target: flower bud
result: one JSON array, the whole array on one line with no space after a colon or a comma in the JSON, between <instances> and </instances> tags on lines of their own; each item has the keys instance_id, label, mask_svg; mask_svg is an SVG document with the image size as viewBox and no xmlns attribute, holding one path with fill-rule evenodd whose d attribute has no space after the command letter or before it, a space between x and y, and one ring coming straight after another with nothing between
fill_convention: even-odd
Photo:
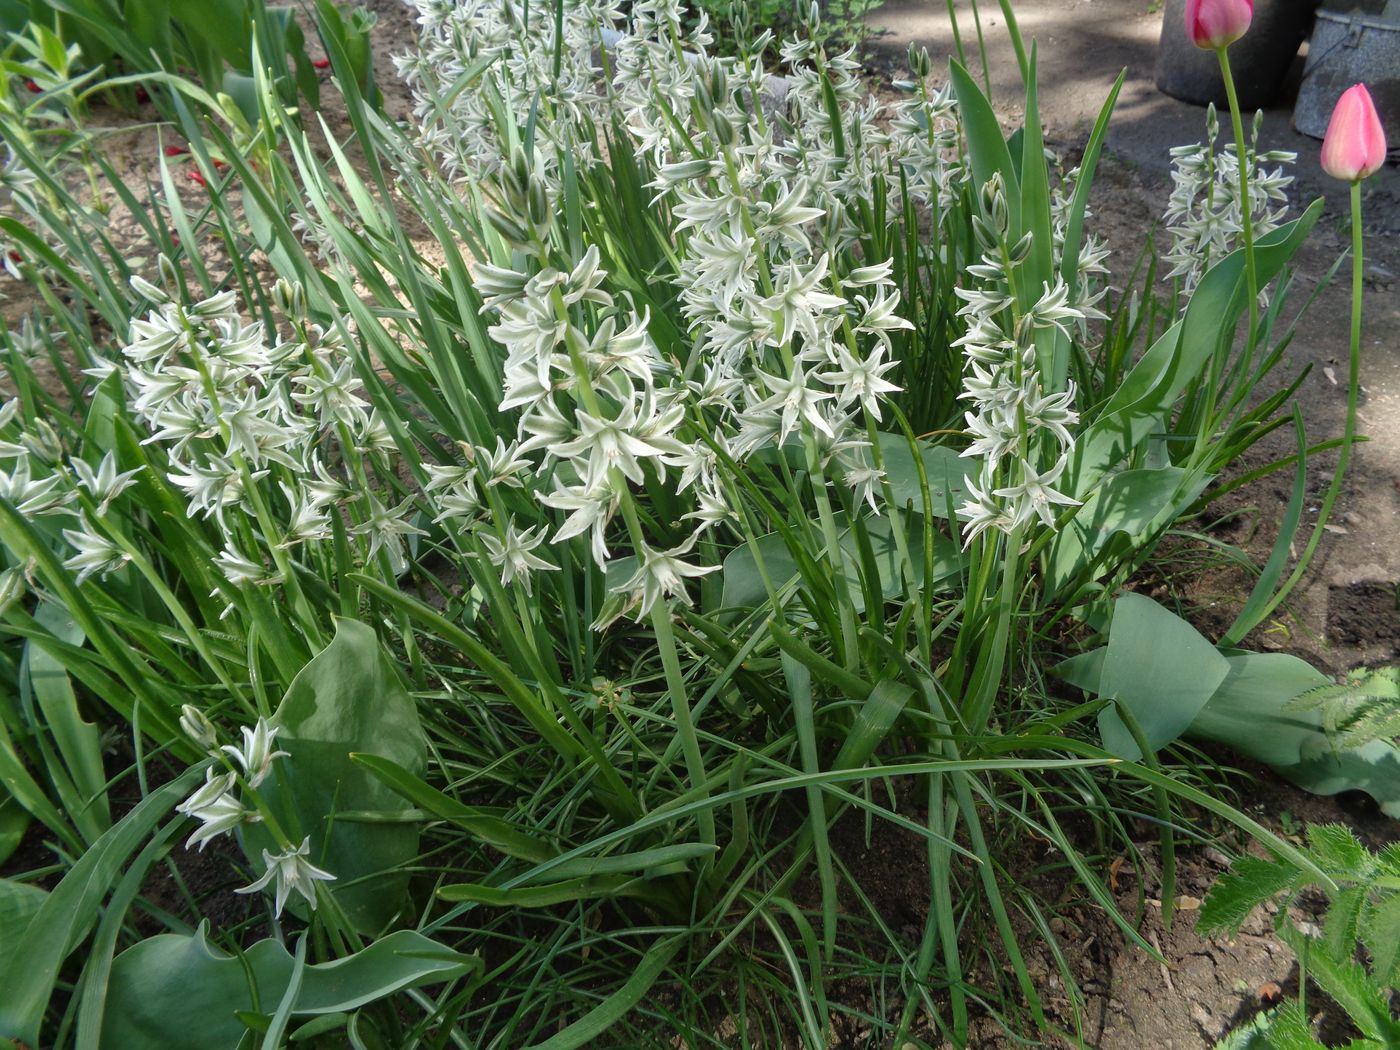
<instances>
[{"instance_id":1,"label":"flower bud","mask_svg":"<svg viewBox=\"0 0 1400 1050\"><path fill-rule=\"evenodd\" d=\"M529 238L524 229L518 223L502 214L493 208L487 207L484 211L485 217L490 225L510 244L517 247L523 247L529 245Z\"/></svg>"},{"instance_id":2,"label":"flower bud","mask_svg":"<svg viewBox=\"0 0 1400 1050\"><path fill-rule=\"evenodd\" d=\"M1328 174L1343 181L1355 182L1370 176L1385 163L1387 147L1383 128L1369 91L1363 84L1356 84L1344 93L1335 106L1321 149L1321 165Z\"/></svg>"},{"instance_id":3,"label":"flower bud","mask_svg":"<svg viewBox=\"0 0 1400 1050\"><path fill-rule=\"evenodd\" d=\"M1185 23L1187 34L1197 47L1208 50L1222 50L1243 36L1251 24L1253 13L1253 0L1186 0Z\"/></svg>"},{"instance_id":4,"label":"flower bud","mask_svg":"<svg viewBox=\"0 0 1400 1050\"><path fill-rule=\"evenodd\" d=\"M712 115L712 132L714 140L719 146L724 147L731 145L735 140L736 136L733 124L723 112L717 111Z\"/></svg>"},{"instance_id":5,"label":"flower bud","mask_svg":"<svg viewBox=\"0 0 1400 1050\"><path fill-rule=\"evenodd\" d=\"M157 258L158 268L162 280L168 289L179 289L180 287L178 271L173 261L164 253L160 253Z\"/></svg>"},{"instance_id":6,"label":"flower bud","mask_svg":"<svg viewBox=\"0 0 1400 1050\"><path fill-rule=\"evenodd\" d=\"M210 749L216 746L218 740L217 731L211 720L201 711L192 705L186 704L182 706L179 723L182 730L191 740L204 749Z\"/></svg>"},{"instance_id":7,"label":"flower bud","mask_svg":"<svg viewBox=\"0 0 1400 1050\"><path fill-rule=\"evenodd\" d=\"M305 293L300 282L292 282L279 278L273 289L273 302L285 316L294 321L303 321L307 316Z\"/></svg>"},{"instance_id":8,"label":"flower bud","mask_svg":"<svg viewBox=\"0 0 1400 1050\"><path fill-rule=\"evenodd\" d=\"M0 613L2 613L27 592L27 584L23 570L16 566L7 569L0 573Z\"/></svg>"},{"instance_id":9,"label":"flower bud","mask_svg":"<svg viewBox=\"0 0 1400 1050\"><path fill-rule=\"evenodd\" d=\"M164 290L139 275L133 274L129 281L131 288L138 294L149 301L158 304L167 302L171 299Z\"/></svg>"},{"instance_id":10,"label":"flower bud","mask_svg":"<svg viewBox=\"0 0 1400 1050\"><path fill-rule=\"evenodd\" d=\"M532 178L529 185L527 200L528 213L530 221L537 230L542 232L548 230L552 222L553 218L548 192L542 180Z\"/></svg>"},{"instance_id":11,"label":"flower bud","mask_svg":"<svg viewBox=\"0 0 1400 1050\"><path fill-rule=\"evenodd\" d=\"M695 83L694 100L698 115L703 116L711 112L714 108L714 99L709 87L702 79L697 78Z\"/></svg>"},{"instance_id":12,"label":"flower bud","mask_svg":"<svg viewBox=\"0 0 1400 1050\"><path fill-rule=\"evenodd\" d=\"M908 53L908 62L911 72L918 78L927 78L931 72L931 60L927 48L917 47L911 43Z\"/></svg>"},{"instance_id":13,"label":"flower bud","mask_svg":"<svg viewBox=\"0 0 1400 1050\"><path fill-rule=\"evenodd\" d=\"M63 455L62 441L57 432L46 420L39 418L32 423L32 429L21 435L21 444L41 462L56 463Z\"/></svg>"}]
</instances>

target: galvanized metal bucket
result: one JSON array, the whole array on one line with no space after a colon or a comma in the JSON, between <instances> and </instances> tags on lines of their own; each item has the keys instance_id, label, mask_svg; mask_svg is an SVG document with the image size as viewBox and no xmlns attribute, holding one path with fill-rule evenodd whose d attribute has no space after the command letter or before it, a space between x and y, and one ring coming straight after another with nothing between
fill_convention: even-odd
<instances>
[{"instance_id":1,"label":"galvanized metal bucket","mask_svg":"<svg viewBox=\"0 0 1400 1050\"><path fill-rule=\"evenodd\" d=\"M1293 123L1299 132L1317 138L1324 137L1334 107L1341 94L1356 83L1365 83L1374 100L1392 147L1400 145L1400 23L1374 15L1340 13L1321 9L1317 12Z\"/></svg>"}]
</instances>

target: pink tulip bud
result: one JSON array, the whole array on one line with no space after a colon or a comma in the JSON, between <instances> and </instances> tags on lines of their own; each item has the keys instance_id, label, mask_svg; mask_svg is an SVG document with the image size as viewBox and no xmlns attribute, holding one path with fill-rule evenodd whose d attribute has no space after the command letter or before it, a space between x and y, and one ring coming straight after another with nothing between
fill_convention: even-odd
<instances>
[{"instance_id":1,"label":"pink tulip bud","mask_svg":"<svg viewBox=\"0 0 1400 1050\"><path fill-rule=\"evenodd\" d=\"M1216 50L1224 48L1242 37L1251 25L1254 5L1253 0L1186 0L1185 24L1188 36L1197 47L1208 50Z\"/></svg>"},{"instance_id":2,"label":"pink tulip bud","mask_svg":"<svg viewBox=\"0 0 1400 1050\"><path fill-rule=\"evenodd\" d=\"M1368 89L1362 84L1356 84L1344 93L1335 106L1321 149L1321 165L1328 174L1343 181L1354 182L1368 177L1380 168L1386 159L1387 147L1383 128Z\"/></svg>"}]
</instances>

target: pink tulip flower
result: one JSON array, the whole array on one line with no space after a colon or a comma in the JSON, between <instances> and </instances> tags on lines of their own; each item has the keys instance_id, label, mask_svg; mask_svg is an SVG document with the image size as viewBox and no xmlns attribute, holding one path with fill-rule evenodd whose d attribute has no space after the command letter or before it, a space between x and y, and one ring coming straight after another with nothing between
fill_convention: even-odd
<instances>
[{"instance_id":1,"label":"pink tulip flower","mask_svg":"<svg viewBox=\"0 0 1400 1050\"><path fill-rule=\"evenodd\" d=\"M1344 93L1335 106L1321 149L1321 165L1328 174L1343 181L1356 182L1369 176L1381 167L1386 158L1387 146L1381 122L1368 89L1362 84L1356 84Z\"/></svg>"},{"instance_id":2,"label":"pink tulip flower","mask_svg":"<svg viewBox=\"0 0 1400 1050\"><path fill-rule=\"evenodd\" d=\"M1185 24L1188 36L1197 47L1208 50L1218 50L1226 47L1243 36L1251 24L1254 5L1253 0L1186 0Z\"/></svg>"}]
</instances>

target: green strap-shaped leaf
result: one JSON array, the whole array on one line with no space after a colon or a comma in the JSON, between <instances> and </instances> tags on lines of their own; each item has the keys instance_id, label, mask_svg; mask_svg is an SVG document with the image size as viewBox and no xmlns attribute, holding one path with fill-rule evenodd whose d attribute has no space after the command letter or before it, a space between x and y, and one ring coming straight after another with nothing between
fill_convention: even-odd
<instances>
[{"instance_id":1,"label":"green strap-shaped leaf","mask_svg":"<svg viewBox=\"0 0 1400 1050\"><path fill-rule=\"evenodd\" d=\"M660 977L674 956L685 942L685 936L677 935L656 942L641 959L632 975L620 989L578 1021L552 1037L528 1050L573 1050L578 1047L593 1045L603 1033L637 1005Z\"/></svg>"},{"instance_id":2,"label":"green strap-shaped leaf","mask_svg":"<svg viewBox=\"0 0 1400 1050\"><path fill-rule=\"evenodd\" d=\"M507 855L534 862L542 861L557 855L559 851L539 839L520 831L512 824L496 813L461 803L433 787L391 760L378 755L353 753L350 760L366 769L397 794L424 810L465 830L484 843Z\"/></svg>"},{"instance_id":3,"label":"green strap-shaped leaf","mask_svg":"<svg viewBox=\"0 0 1400 1050\"><path fill-rule=\"evenodd\" d=\"M971 163L974 185L978 192L994 173L1001 173L1010 213L1013 238L1019 238L1021 230L1021 198L1019 184L1011 154L992 106L967 70L955 60L950 60L950 77L958 102Z\"/></svg>"},{"instance_id":4,"label":"green strap-shaped leaf","mask_svg":"<svg viewBox=\"0 0 1400 1050\"><path fill-rule=\"evenodd\" d=\"M1182 320L1162 335L1138 362L1094 422L1078 439L1071 472L1077 497L1083 498L1103 476L1163 424L1163 418L1190 384L1196 382L1215 353L1222 330L1231 332L1247 305L1243 249L1226 256L1207 273L1194 292ZM1297 220L1269 233L1255 244L1256 268L1261 286L1272 280L1296 253L1321 215L1323 202L1318 199Z\"/></svg>"}]
</instances>

